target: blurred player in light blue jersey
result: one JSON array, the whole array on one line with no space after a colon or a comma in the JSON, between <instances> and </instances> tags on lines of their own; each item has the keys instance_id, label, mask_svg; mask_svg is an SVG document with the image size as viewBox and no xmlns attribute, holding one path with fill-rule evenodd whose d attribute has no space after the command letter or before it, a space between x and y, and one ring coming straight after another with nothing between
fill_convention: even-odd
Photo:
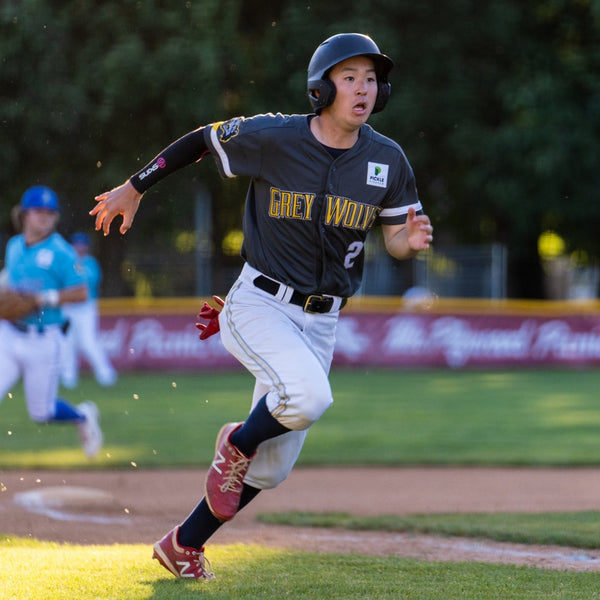
<instances>
[{"instance_id":1,"label":"blurred player in light blue jersey","mask_svg":"<svg viewBox=\"0 0 600 600\"><path fill-rule=\"evenodd\" d=\"M82 302L68 303L63 306L64 315L69 319L70 326L65 339L65 349L62 368L62 384L71 390L77 386L79 377L79 355L83 356L89 364L97 381L103 386L111 386L116 383L118 376L99 340L99 320L98 301L100 284L102 280L102 273L100 265L96 259L90 252L90 238L86 233L76 232L68 239L78 254L80 267L88 287L88 299Z\"/></svg>"},{"instance_id":2,"label":"blurred player in light blue jersey","mask_svg":"<svg viewBox=\"0 0 600 600\"><path fill-rule=\"evenodd\" d=\"M77 426L85 454L91 458L98 453L102 445L102 433L98 424L99 416L97 407L93 402L87 401L75 406L57 396L59 386L63 335L68 325L61 308L65 302L83 302L87 297L87 288L74 250L56 230L59 218L58 198L52 189L42 186L30 187L23 195L20 204L21 233L11 238L7 244L5 256L6 286L11 289L32 294L36 297L38 308L16 321L0 320L0 402L22 376L27 408L31 419L41 423L52 422L69 423Z\"/></svg>"}]
</instances>

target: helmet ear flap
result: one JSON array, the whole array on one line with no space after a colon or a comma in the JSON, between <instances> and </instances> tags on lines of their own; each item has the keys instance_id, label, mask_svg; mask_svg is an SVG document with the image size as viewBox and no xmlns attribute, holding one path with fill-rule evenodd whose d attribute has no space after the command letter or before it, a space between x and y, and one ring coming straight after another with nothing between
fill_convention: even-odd
<instances>
[{"instance_id":1,"label":"helmet ear flap","mask_svg":"<svg viewBox=\"0 0 600 600\"><path fill-rule=\"evenodd\" d=\"M309 98L314 110L318 115L322 109L332 104L335 98L336 92L336 87L329 79L313 80L309 82ZM314 93L318 91L318 95Z\"/></svg>"},{"instance_id":2,"label":"helmet ear flap","mask_svg":"<svg viewBox=\"0 0 600 600\"><path fill-rule=\"evenodd\" d=\"M380 112L386 105L391 95L391 84L387 82L383 82L378 84L378 91L374 107L372 113Z\"/></svg>"}]
</instances>

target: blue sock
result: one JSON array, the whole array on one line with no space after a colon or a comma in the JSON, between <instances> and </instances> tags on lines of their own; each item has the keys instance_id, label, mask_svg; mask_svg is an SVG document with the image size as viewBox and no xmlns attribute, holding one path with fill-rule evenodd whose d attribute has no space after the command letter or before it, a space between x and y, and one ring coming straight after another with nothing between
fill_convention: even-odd
<instances>
[{"instance_id":1,"label":"blue sock","mask_svg":"<svg viewBox=\"0 0 600 600\"><path fill-rule=\"evenodd\" d=\"M231 443L239 449L245 456L252 456L260 443L267 440L278 436L290 431L290 429L280 424L271 414L266 405L266 394L259 401L246 420L243 426L232 434L230 439Z\"/></svg>"},{"instance_id":2,"label":"blue sock","mask_svg":"<svg viewBox=\"0 0 600 600\"><path fill-rule=\"evenodd\" d=\"M60 398L57 398L55 404L55 412L53 420L58 421L79 421L83 419L83 416L77 411L75 407L64 400Z\"/></svg>"}]
</instances>

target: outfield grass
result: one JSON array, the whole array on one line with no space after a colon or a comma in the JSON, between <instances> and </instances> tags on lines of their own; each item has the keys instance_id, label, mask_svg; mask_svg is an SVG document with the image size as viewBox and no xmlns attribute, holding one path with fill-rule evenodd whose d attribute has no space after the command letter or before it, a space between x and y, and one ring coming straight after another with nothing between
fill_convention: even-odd
<instances>
[{"instance_id":1,"label":"outfield grass","mask_svg":"<svg viewBox=\"0 0 600 600\"><path fill-rule=\"evenodd\" d=\"M500 371L337 371L331 375L335 404L310 431L299 465L347 464L526 465L600 465L598 390L600 386L600 370ZM134 464L139 468L208 465L212 457L215 435L224 421L243 420L247 413L253 380L247 373L237 372L216 374L184 373L169 375L161 373L125 374L114 388L103 389L87 376L76 391L63 394L75 403L90 397L100 406L107 445L100 459L90 465L80 450L76 433L72 427L34 424L26 414L21 386L0 404L0 469L61 467L126 468Z\"/></svg>"}]
</instances>

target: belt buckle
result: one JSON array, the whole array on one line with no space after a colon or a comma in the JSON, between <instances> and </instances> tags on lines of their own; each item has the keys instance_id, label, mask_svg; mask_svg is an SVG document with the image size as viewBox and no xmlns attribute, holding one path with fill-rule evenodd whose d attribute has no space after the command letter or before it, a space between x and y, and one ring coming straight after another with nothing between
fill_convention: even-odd
<instances>
[{"instance_id":1,"label":"belt buckle","mask_svg":"<svg viewBox=\"0 0 600 600\"><path fill-rule=\"evenodd\" d=\"M305 303L303 308L304 312L311 314L319 314L325 313L330 311L333 304L333 297L328 297L320 295L309 295L306 299Z\"/></svg>"}]
</instances>

